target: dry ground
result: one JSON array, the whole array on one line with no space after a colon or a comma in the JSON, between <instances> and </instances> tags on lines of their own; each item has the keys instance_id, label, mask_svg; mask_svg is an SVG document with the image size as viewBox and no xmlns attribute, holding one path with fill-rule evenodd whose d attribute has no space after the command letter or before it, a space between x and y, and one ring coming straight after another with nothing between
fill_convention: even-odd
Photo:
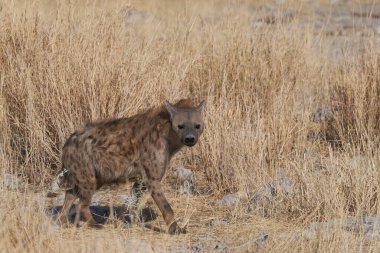
<instances>
[{"instance_id":1,"label":"dry ground","mask_svg":"<svg viewBox=\"0 0 380 253\"><path fill-rule=\"evenodd\" d=\"M128 249L131 238L143 240L152 245L156 252L172 251L283 252L380 252L380 242L338 229L329 237L303 238L300 233L310 222L359 216L376 216L380 211L379 193L380 143L380 5L374 1L169 1L126 1L116 0L106 2L37 0L33 1L0 1L0 179L7 173L14 174L28 183L26 191L11 191L3 187L0 194L0 252L123 252ZM59 173L61 148L68 135L85 122L102 118L128 116L147 108L161 104L166 98L172 101L184 97L206 100L206 129L199 144L178 154L168 172L169 176L174 166L181 165L193 169L200 195L188 197L177 194L172 188L169 177L165 180L166 191L181 224L189 223L189 234L177 236L156 233L136 225L128 227L110 222L103 230L56 226L45 213L45 208L58 203L45 197L54 176ZM219 206L217 202L224 194L239 191L254 192L263 185L274 180L279 173L284 173L294 182L292 198L273 201L265 216L254 206L244 203L229 207ZM102 203L109 204L106 199L125 193L121 187L117 193L106 190L97 193ZM270 233L267 242L260 246L252 240L265 233ZM153 224L164 227L161 216ZM114 204L124 204L115 198Z\"/></svg>"}]
</instances>

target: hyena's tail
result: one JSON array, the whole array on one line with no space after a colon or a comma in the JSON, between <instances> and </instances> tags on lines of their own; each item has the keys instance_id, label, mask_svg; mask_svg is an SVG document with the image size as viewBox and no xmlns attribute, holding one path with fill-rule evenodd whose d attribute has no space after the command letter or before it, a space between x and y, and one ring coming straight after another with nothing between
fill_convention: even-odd
<instances>
[{"instance_id":1,"label":"hyena's tail","mask_svg":"<svg viewBox=\"0 0 380 253\"><path fill-rule=\"evenodd\" d=\"M72 179L72 177L70 173L67 169L63 167L62 170L62 172L57 176L56 181L59 188L64 189L70 189L74 187L74 183Z\"/></svg>"},{"instance_id":2,"label":"hyena's tail","mask_svg":"<svg viewBox=\"0 0 380 253\"><path fill-rule=\"evenodd\" d=\"M70 173L66 168L62 167L62 170L60 174L58 174L58 175L52 183L51 186L51 192L50 190L47 194L47 197L55 197L60 194L58 193L62 190L68 190L74 188L75 184L73 179Z\"/></svg>"}]
</instances>

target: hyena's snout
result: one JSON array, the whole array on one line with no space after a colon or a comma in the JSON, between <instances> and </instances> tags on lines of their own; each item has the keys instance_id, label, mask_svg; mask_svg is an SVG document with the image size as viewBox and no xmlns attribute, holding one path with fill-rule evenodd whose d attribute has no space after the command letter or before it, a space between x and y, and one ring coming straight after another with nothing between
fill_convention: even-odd
<instances>
[{"instance_id":1,"label":"hyena's snout","mask_svg":"<svg viewBox=\"0 0 380 253\"><path fill-rule=\"evenodd\" d=\"M184 144L187 146L194 146L196 144L197 140L196 136L193 134L189 134L185 136L184 140Z\"/></svg>"},{"instance_id":2,"label":"hyena's snout","mask_svg":"<svg viewBox=\"0 0 380 253\"><path fill-rule=\"evenodd\" d=\"M199 133L198 135L197 131L193 131L192 129L189 130L184 132L183 136L182 137L182 143L185 145L190 147L195 145L198 141L199 137Z\"/></svg>"}]
</instances>

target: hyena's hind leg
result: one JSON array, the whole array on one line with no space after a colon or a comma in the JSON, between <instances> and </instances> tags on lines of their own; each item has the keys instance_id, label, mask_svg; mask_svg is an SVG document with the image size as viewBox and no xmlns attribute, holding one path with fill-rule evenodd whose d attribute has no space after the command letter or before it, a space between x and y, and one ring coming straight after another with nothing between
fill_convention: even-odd
<instances>
[{"instance_id":1,"label":"hyena's hind leg","mask_svg":"<svg viewBox=\"0 0 380 253\"><path fill-rule=\"evenodd\" d=\"M84 219L88 226L96 228L102 228L103 226L95 221L93 217L89 207L90 207L91 199L92 198L80 198L77 208L76 213L74 224L79 227L79 223L81 215L82 215Z\"/></svg>"},{"instance_id":2,"label":"hyena's hind leg","mask_svg":"<svg viewBox=\"0 0 380 253\"><path fill-rule=\"evenodd\" d=\"M76 210L76 214L75 218L74 225L79 226L79 223L81 215L82 215L87 225L96 228L102 228L102 225L97 223L94 219L90 211L90 206L92 197L94 194L96 189L96 185L95 176L89 176L87 179L89 180L85 182L79 182L78 187L78 192L79 202Z\"/></svg>"},{"instance_id":3,"label":"hyena's hind leg","mask_svg":"<svg viewBox=\"0 0 380 253\"><path fill-rule=\"evenodd\" d=\"M76 186L75 188L67 190L65 194L65 199L62 208L61 212L59 213L57 217L57 221L62 225L68 223L68 215L73 203L77 198L76 192L77 192Z\"/></svg>"}]
</instances>

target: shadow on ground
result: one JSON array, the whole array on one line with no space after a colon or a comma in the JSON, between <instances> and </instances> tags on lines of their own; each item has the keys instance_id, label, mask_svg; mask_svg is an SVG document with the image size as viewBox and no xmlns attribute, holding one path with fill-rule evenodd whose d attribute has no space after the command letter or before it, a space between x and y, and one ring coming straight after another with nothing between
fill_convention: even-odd
<instances>
[{"instance_id":1,"label":"shadow on ground","mask_svg":"<svg viewBox=\"0 0 380 253\"><path fill-rule=\"evenodd\" d=\"M94 218L97 223L103 224L107 222L111 215L111 211L109 206L90 206L90 210ZM156 219L157 217L156 213L150 208L143 208L139 214L139 222L146 222L151 221ZM54 206L46 209L47 214L54 219L57 217L63 206ZM74 222L76 211L76 205L73 205L70 210L68 215L68 219L70 223ZM114 211L113 217L120 217L123 210L122 205L117 207L113 207L113 213ZM131 223L131 215L125 214L121 220L127 224ZM81 221L83 218L81 215Z\"/></svg>"}]
</instances>

